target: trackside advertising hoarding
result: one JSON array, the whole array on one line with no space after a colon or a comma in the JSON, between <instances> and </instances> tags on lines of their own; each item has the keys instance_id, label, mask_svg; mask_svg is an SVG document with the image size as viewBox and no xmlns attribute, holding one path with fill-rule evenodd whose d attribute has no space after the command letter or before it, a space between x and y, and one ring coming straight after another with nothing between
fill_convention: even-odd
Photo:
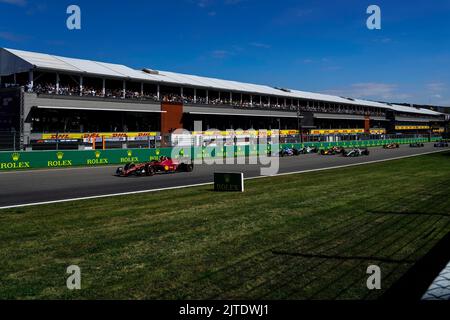
<instances>
[{"instance_id":1,"label":"trackside advertising hoarding","mask_svg":"<svg viewBox=\"0 0 450 320\"><path fill-rule=\"evenodd\" d=\"M244 173L229 173L215 172L214 175L214 190L218 192L244 192Z\"/></svg>"},{"instance_id":2,"label":"trackside advertising hoarding","mask_svg":"<svg viewBox=\"0 0 450 320\"><path fill-rule=\"evenodd\" d=\"M117 164L122 164L132 162L144 162L158 159L162 156L171 156L171 149L163 149L127 149L107 150L69 151L65 150L57 151L43 151L21 152L6 152L0 153L0 170L22 169L31 168L58 168L80 166L91 166Z\"/></svg>"},{"instance_id":3,"label":"trackside advertising hoarding","mask_svg":"<svg viewBox=\"0 0 450 320\"><path fill-rule=\"evenodd\" d=\"M162 156L171 157L173 148L161 148L159 149L128 149L73 151L62 150L58 151L3 152L0 152L0 170L10 170L40 168L61 168L81 166L88 166L111 165L123 164L132 162L136 163L157 160ZM177 157L183 158L198 159L221 157L232 157L255 156L262 152L273 153L272 146L270 145L259 146L255 145L245 146L203 147L194 147L176 148ZM424 143L429 141L425 138L418 139L401 139L379 140L352 141L332 142L321 142L298 144L279 144L280 149L287 147L291 148L314 147L321 149L326 149L334 146L338 146L346 148L361 147L374 147L392 143L408 144L418 142ZM432 141L437 141L441 138L433 138Z\"/></svg>"}]
</instances>

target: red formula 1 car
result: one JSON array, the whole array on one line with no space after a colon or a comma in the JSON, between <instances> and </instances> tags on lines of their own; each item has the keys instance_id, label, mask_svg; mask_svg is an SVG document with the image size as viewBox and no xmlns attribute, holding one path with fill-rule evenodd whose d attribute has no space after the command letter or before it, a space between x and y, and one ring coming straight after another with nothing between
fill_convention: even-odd
<instances>
[{"instance_id":1,"label":"red formula 1 car","mask_svg":"<svg viewBox=\"0 0 450 320\"><path fill-rule=\"evenodd\" d=\"M158 173L164 173L187 172L192 172L194 168L194 164L190 160L186 161L176 160L166 157L161 157L160 159L144 163L136 164L132 163L128 163L123 167L119 167L116 171L116 176L126 177L134 175L135 176L152 176Z\"/></svg>"}]
</instances>

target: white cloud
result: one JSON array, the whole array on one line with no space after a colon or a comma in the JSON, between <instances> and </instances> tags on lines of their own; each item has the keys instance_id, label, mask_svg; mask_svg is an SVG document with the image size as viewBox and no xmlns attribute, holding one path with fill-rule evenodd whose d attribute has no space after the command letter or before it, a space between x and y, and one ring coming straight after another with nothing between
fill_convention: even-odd
<instances>
[{"instance_id":1,"label":"white cloud","mask_svg":"<svg viewBox=\"0 0 450 320\"><path fill-rule=\"evenodd\" d=\"M211 54L213 58L219 59L223 59L228 57L228 56L232 55L232 53L226 50L213 50Z\"/></svg>"},{"instance_id":2,"label":"white cloud","mask_svg":"<svg viewBox=\"0 0 450 320\"><path fill-rule=\"evenodd\" d=\"M211 6L219 4L220 1L214 0L190 0L190 2L195 4L196 5L201 8L205 8ZM222 0L222 3L226 5L236 5L241 3L245 1L246 0ZM13 1L15 0L11 0Z\"/></svg>"},{"instance_id":3,"label":"white cloud","mask_svg":"<svg viewBox=\"0 0 450 320\"><path fill-rule=\"evenodd\" d=\"M429 91L434 92L441 92L445 90L446 90L446 84L444 83L437 82L433 83L430 83L426 85Z\"/></svg>"},{"instance_id":4,"label":"white cloud","mask_svg":"<svg viewBox=\"0 0 450 320\"><path fill-rule=\"evenodd\" d=\"M213 4L214 0L188 0L187 2L203 9L204 8L211 6Z\"/></svg>"},{"instance_id":5,"label":"white cloud","mask_svg":"<svg viewBox=\"0 0 450 320\"><path fill-rule=\"evenodd\" d=\"M323 71L328 71L332 72L342 70L343 68L343 67L336 65L330 65L332 66L327 66L322 68Z\"/></svg>"},{"instance_id":6,"label":"white cloud","mask_svg":"<svg viewBox=\"0 0 450 320\"><path fill-rule=\"evenodd\" d=\"M376 38L372 40L374 43L378 43L385 44L391 43L394 41L390 38L386 37L382 38Z\"/></svg>"},{"instance_id":7,"label":"white cloud","mask_svg":"<svg viewBox=\"0 0 450 320\"><path fill-rule=\"evenodd\" d=\"M25 0L0 0L0 3L2 3L14 5L21 6L25 6L27 5L27 1Z\"/></svg>"},{"instance_id":8,"label":"white cloud","mask_svg":"<svg viewBox=\"0 0 450 320\"><path fill-rule=\"evenodd\" d=\"M303 17L311 14L314 11L311 9L296 9L298 10L294 10L294 13L296 17Z\"/></svg>"},{"instance_id":9,"label":"white cloud","mask_svg":"<svg viewBox=\"0 0 450 320\"><path fill-rule=\"evenodd\" d=\"M296 7L286 7L285 10L278 15L274 17L272 21L276 24L279 25L288 25L302 23L306 21L311 19L313 16L314 10L309 8L308 9Z\"/></svg>"},{"instance_id":10,"label":"white cloud","mask_svg":"<svg viewBox=\"0 0 450 320\"><path fill-rule=\"evenodd\" d=\"M305 64L318 63L324 65L329 64L327 63L332 62L330 58L324 57L321 58L319 57L315 58L306 58L302 60L298 60Z\"/></svg>"},{"instance_id":11,"label":"white cloud","mask_svg":"<svg viewBox=\"0 0 450 320\"><path fill-rule=\"evenodd\" d=\"M6 41L15 42L21 42L25 41L27 37L13 33L4 31L2 32L0 32L0 39L2 39Z\"/></svg>"},{"instance_id":12,"label":"white cloud","mask_svg":"<svg viewBox=\"0 0 450 320\"><path fill-rule=\"evenodd\" d=\"M387 98L392 97L397 87L397 86L392 84L378 83L357 83L352 85L352 89L357 97L368 97L379 96L383 98Z\"/></svg>"},{"instance_id":13,"label":"white cloud","mask_svg":"<svg viewBox=\"0 0 450 320\"><path fill-rule=\"evenodd\" d=\"M228 5L233 5L238 4L246 0L225 0L224 3Z\"/></svg>"},{"instance_id":14,"label":"white cloud","mask_svg":"<svg viewBox=\"0 0 450 320\"><path fill-rule=\"evenodd\" d=\"M339 89L327 90L326 93L356 98L368 98L376 100L403 100L413 97L409 94L398 92L398 87L396 84L378 83L356 83L351 85L349 89Z\"/></svg>"},{"instance_id":15,"label":"white cloud","mask_svg":"<svg viewBox=\"0 0 450 320\"><path fill-rule=\"evenodd\" d=\"M249 43L249 45L254 47L268 49L272 47L268 44L263 43L259 42L251 42L253 43Z\"/></svg>"},{"instance_id":16,"label":"white cloud","mask_svg":"<svg viewBox=\"0 0 450 320\"><path fill-rule=\"evenodd\" d=\"M425 90L425 95L429 97L429 100L426 102L430 104L441 105L449 105L448 96L446 96L447 92L447 86L445 83L439 82L433 82L425 85L426 91Z\"/></svg>"}]
</instances>

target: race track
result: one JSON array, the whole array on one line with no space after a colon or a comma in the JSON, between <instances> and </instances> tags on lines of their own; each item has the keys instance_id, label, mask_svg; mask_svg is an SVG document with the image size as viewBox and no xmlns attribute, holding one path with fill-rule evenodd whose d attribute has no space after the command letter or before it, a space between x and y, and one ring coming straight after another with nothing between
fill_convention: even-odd
<instances>
[{"instance_id":1,"label":"race track","mask_svg":"<svg viewBox=\"0 0 450 320\"><path fill-rule=\"evenodd\" d=\"M117 166L44 170L5 172L0 173L0 208L10 206L62 200L139 191L206 183L212 182L214 172L243 172L246 178L260 176L260 165L196 165L194 172L190 173L164 174L151 177L137 177L121 178L113 176ZM297 157L281 158L279 173L285 173L326 168L388 159L446 150L434 148L433 144L426 144L424 148L411 148L407 145L403 145L400 149L386 150L379 148L371 148L371 155L357 158L347 158L340 156L321 156L317 154L303 155Z\"/></svg>"}]
</instances>

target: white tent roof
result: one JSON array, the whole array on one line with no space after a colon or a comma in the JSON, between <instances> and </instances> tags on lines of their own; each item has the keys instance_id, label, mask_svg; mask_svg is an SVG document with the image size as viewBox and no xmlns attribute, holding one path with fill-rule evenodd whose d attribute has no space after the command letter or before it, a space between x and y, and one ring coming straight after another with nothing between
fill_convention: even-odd
<instances>
[{"instance_id":1,"label":"white tent roof","mask_svg":"<svg viewBox=\"0 0 450 320\"><path fill-rule=\"evenodd\" d=\"M438 115L442 115L443 114L432 110L421 108L416 108L400 105L390 105L390 109L395 110L393 111L408 113L412 112L429 115L434 116Z\"/></svg>"},{"instance_id":2,"label":"white tent roof","mask_svg":"<svg viewBox=\"0 0 450 320\"><path fill-rule=\"evenodd\" d=\"M182 86L190 86L218 90L239 92L288 98L314 100L327 102L383 108L401 112L431 115L441 115L441 113L436 112L426 109L419 109L410 107L393 105L365 100L340 97L324 94L307 92L295 90L283 90L264 85L253 84L184 74L164 71L158 71L157 74L150 74L140 70L136 70L123 65L99 62L88 60L69 58L46 54L10 49L1 49L15 56L29 64L31 68L70 72L143 81L150 81Z\"/></svg>"}]
</instances>

